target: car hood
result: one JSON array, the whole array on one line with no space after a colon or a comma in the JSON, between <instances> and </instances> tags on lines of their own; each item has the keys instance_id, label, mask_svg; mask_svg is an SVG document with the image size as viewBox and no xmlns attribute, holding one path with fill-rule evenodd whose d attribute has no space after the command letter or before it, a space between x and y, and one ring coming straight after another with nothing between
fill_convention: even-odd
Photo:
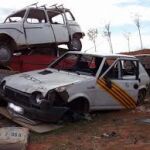
<instances>
[{"instance_id":1,"label":"car hood","mask_svg":"<svg viewBox=\"0 0 150 150\"><path fill-rule=\"evenodd\" d=\"M54 89L58 87L64 86L72 84L86 80L92 77L83 75L78 75L73 73L69 73L64 71L60 71L52 69L48 69L44 70L40 70L23 73L9 76L3 79L6 81L6 86L10 87L23 92L28 93L33 93L34 91L38 91L43 93L44 97L48 91Z\"/></svg>"}]
</instances>

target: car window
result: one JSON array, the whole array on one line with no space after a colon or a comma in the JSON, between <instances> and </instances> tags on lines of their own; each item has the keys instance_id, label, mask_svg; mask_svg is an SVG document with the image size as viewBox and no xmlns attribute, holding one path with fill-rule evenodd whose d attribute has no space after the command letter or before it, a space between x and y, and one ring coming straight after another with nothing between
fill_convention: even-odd
<instances>
[{"instance_id":1,"label":"car window","mask_svg":"<svg viewBox=\"0 0 150 150\"><path fill-rule=\"evenodd\" d=\"M34 24L39 23L46 23L47 21L46 16L44 10L35 9L31 9L30 8L29 13L26 20L27 20L28 23L36 23Z\"/></svg>"},{"instance_id":2,"label":"car window","mask_svg":"<svg viewBox=\"0 0 150 150\"><path fill-rule=\"evenodd\" d=\"M105 77L112 79L119 79L119 62L117 62L114 64L112 63L114 63L115 59L107 59L104 64L102 68L101 73L102 74L106 72L107 72L105 75ZM113 64L113 66L111 66L112 64ZM108 69L108 73L107 71Z\"/></svg>"},{"instance_id":3,"label":"car window","mask_svg":"<svg viewBox=\"0 0 150 150\"><path fill-rule=\"evenodd\" d=\"M67 19L68 20L72 21L75 20L71 13L69 12L65 12Z\"/></svg>"},{"instance_id":4,"label":"car window","mask_svg":"<svg viewBox=\"0 0 150 150\"><path fill-rule=\"evenodd\" d=\"M106 75L104 72L104 77L106 77L110 79L128 80L132 80L137 78L138 70L138 65L137 61L131 60L119 60L111 66L108 70L107 72L106 70ZM107 64L107 68L109 67ZM104 65L105 67L105 64Z\"/></svg>"},{"instance_id":5,"label":"car window","mask_svg":"<svg viewBox=\"0 0 150 150\"><path fill-rule=\"evenodd\" d=\"M51 23L54 24L64 24L64 19L62 15L63 14L59 14L51 18Z\"/></svg>"},{"instance_id":6,"label":"car window","mask_svg":"<svg viewBox=\"0 0 150 150\"><path fill-rule=\"evenodd\" d=\"M138 66L137 61L129 60L121 60L121 70L122 68L121 73L122 79L135 79L136 77L137 72L138 70Z\"/></svg>"},{"instance_id":7,"label":"car window","mask_svg":"<svg viewBox=\"0 0 150 150\"><path fill-rule=\"evenodd\" d=\"M100 74L100 76L103 75L114 62L116 59L117 58L106 58L106 59L102 67ZM108 72L108 74L109 74L109 73Z\"/></svg>"},{"instance_id":8,"label":"car window","mask_svg":"<svg viewBox=\"0 0 150 150\"><path fill-rule=\"evenodd\" d=\"M54 68L60 70L68 71L69 72L73 72L86 75L92 75L92 76L96 75L97 72L100 65L102 61L102 58L89 55L75 54L68 54L62 58L55 63L51 66L49 67ZM99 58L99 62L98 60ZM96 61L97 59L97 63Z\"/></svg>"},{"instance_id":9,"label":"car window","mask_svg":"<svg viewBox=\"0 0 150 150\"><path fill-rule=\"evenodd\" d=\"M12 15L7 18L6 19L4 22L9 23L14 22L18 22L22 20L25 14L26 10L25 10L18 12Z\"/></svg>"}]
</instances>

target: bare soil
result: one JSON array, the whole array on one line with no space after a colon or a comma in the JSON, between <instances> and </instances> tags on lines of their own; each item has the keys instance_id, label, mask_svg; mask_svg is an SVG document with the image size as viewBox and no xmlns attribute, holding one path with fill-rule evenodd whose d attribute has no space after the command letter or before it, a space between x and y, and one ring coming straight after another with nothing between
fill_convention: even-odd
<instances>
[{"instance_id":1,"label":"bare soil","mask_svg":"<svg viewBox=\"0 0 150 150\"><path fill-rule=\"evenodd\" d=\"M92 121L82 120L77 122L71 123L66 123L63 128L44 134L30 133L29 143L27 149L28 150L149 150L150 148L150 98L148 98L144 105L136 108L136 110L125 110L115 111L97 112L92 115ZM14 126L15 124L4 119L0 118L0 127L5 125L10 126ZM149 119L147 123L142 120ZM1 121L1 120L5 120L6 121Z\"/></svg>"},{"instance_id":2,"label":"bare soil","mask_svg":"<svg viewBox=\"0 0 150 150\"><path fill-rule=\"evenodd\" d=\"M125 110L117 111L101 112L97 112L92 115L92 121L82 121L74 123L68 123L62 128L52 132L40 135L38 134L32 133L30 137L30 141L29 143L28 150L150 150L150 122L145 123L141 120L150 119L150 98L148 98L144 105L139 107L135 110Z\"/></svg>"}]
</instances>

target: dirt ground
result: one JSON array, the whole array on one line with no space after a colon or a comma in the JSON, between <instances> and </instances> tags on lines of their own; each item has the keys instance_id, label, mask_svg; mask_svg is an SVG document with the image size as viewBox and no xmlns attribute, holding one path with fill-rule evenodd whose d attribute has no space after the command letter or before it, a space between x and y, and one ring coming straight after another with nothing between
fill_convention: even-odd
<instances>
[{"instance_id":1,"label":"dirt ground","mask_svg":"<svg viewBox=\"0 0 150 150\"><path fill-rule=\"evenodd\" d=\"M144 105L139 107L135 110L127 110L103 112L97 112L92 115L92 120L89 121L85 120L73 123L66 123L63 128L44 134L30 133L29 143L27 149L28 150L149 150L150 148L150 98L148 98ZM0 122L0 127L4 125L11 126L15 124L7 120L2 119L5 123Z\"/></svg>"}]
</instances>

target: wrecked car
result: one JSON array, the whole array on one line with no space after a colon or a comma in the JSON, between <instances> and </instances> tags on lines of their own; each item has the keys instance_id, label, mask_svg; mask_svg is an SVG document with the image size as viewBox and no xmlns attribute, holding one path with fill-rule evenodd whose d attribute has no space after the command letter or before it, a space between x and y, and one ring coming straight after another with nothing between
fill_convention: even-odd
<instances>
[{"instance_id":1,"label":"wrecked car","mask_svg":"<svg viewBox=\"0 0 150 150\"><path fill-rule=\"evenodd\" d=\"M73 15L69 9L65 8L61 5L60 6L54 5L50 7L37 7L37 5L32 5L34 6L29 6L14 13L8 16L3 23L0 24L0 63L4 64L10 61L11 57L14 52L23 51L27 51L27 49L34 50L38 48L53 47L56 49L56 45L57 46L61 44L65 44L70 48L68 49L73 50L80 51L82 48L81 39L84 35L79 25L75 20L74 16Z\"/></svg>"},{"instance_id":2,"label":"wrecked car","mask_svg":"<svg viewBox=\"0 0 150 150\"><path fill-rule=\"evenodd\" d=\"M107 55L89 54L78 52L68 52L53 62L45 69L28 72L23 73L9 76L3 79L0 85L1 94L7 103L7 107L9 111L28 118L35 120L39 120L49 122L55 122L70 114L77 113L84 114L95 110L126 109L131 109L135 108L137 104L141 103L141 99L138 99L138 95L139 89L142 85L140 77L140 70L145 71L143 67L140 63L137 58L131 56L119 55ZM147 76L144 80L144 84L149 85L149 77Z\"/></svg>"}]
</instances>

